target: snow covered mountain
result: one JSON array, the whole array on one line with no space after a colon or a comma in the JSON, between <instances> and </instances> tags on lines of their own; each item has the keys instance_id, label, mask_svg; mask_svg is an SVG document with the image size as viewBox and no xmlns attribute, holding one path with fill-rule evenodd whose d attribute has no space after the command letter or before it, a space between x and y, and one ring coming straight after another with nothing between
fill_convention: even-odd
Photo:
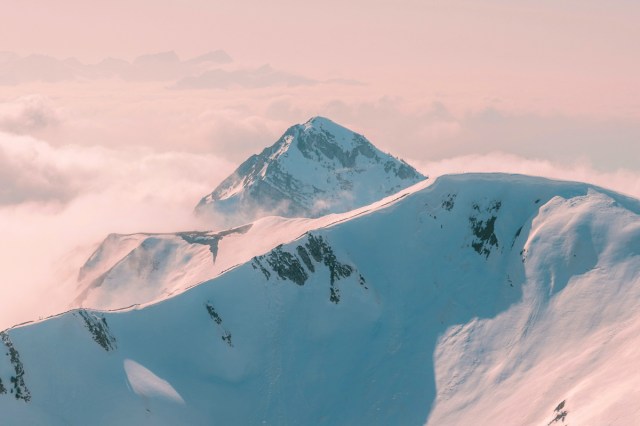
<instances>
[{"instance_id":1,"label":"snow covered mountain","mask_svg":"<svg viewBox=\"0 0 640 426\"><path fill-rule=\"evenodd\" d=\"M414 187L407 195L348 216L339 215L286 244L274 247L187 291L148 306L112 312L74 310L40 322L17 327L0 333L5 356L0 358L0 411L3 424L176 425L226 424L485 425L638 424L640 328L640 202L590 185L511 175L460 175L444 177L424 188ZM219 235L184 235L188 239L199 242L210 266L215 244L250 235L253 227ZM110 257L106 248L84 272L99 274L99 256ZM313 220L290 221L304 228ZM139 242L121 242L139 248ZM282 224L273 222L274 233Z\"/></svg>"},{"instance_id":2,"label":"snow covered mountain","mask_svg":"<svg viewBox=\"0 0 640 426\"><path fill-rule=\"evenodd\" d=\"M225 218L231 223L237 225L249 222L265 215L275 215L289 217L317 217L332 213L344 212L369 204L426 178L403 161L382 152L375 147L363 136L353 132L323 117L314 117L305 123L291 126L275 144L252 156L243 163L210 194L204 197L196 207L196 212Z\"/></svg>"}]
</instances>

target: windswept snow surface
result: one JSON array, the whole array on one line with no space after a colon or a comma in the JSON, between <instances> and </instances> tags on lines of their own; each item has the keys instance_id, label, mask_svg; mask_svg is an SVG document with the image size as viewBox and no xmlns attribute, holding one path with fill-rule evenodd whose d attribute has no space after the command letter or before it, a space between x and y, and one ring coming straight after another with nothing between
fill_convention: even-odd
<instances>
[{"instance_id":1,"label":"windswept snow surface","mask_svg":"<svg viewBox=\"0 0 640 426\"><path fill-rule=\"evenodd\" d=\"M2 424L149 424L158 425L243 424L464 425L483 424L536 425L585 424L637 425L640 421L639 391L640 327L640 202L589 185L510 175L460 175L445 177L390 204L307 233L179 295L145 307L116 312L74 311L37 323L9 330L1 336L8 355L0 360L0 377L5 391L0 396ZM142 395L128 384L125 360L133 360L162 382L151 380L151 389L166 382L185 404Z\"/></svg>"},{"instance_id":2,"label":"windswept snow surface","mask_svg":"<svg viewBox=\"0 0 640 426\"><path fill-rule=\"evenodd\" d=\"M363 136L353 132L323 117L314 117L305 123L291 126L275 144L252 156L242 164L210 194L204 197L196 207L196 212L203 215L214 215L218 221L223 220L235 225L248 222L267 215L275 215L289 217L318 217L331 213L346 212L372 203L385 196L391 195L426 178L405 162L380 151Z\"/></svg>"}]
</instances>

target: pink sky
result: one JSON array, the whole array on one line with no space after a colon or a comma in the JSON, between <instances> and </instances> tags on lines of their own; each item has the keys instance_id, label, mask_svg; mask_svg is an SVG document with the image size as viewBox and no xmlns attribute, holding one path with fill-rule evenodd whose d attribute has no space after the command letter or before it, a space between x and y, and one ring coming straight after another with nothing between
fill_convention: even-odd
<instances>
[{"instance_id":1,"label":"pink sky","mask_svg":"<svg viewBox=\"0 0 640 426\"><path fill-rule=\"evenodd\" d=\"M79 263L91 247L109 232L166 231L198 226L189 216L193 206L243 159L275 141L288 126L321 114L364 134L381 149L407 159L428 175L466 171L507 171L589 181L640 197L640 2L628 0L601 2L592 0L544 1L362 1L338 2L185 0L88 2L76 0L3 2L0 47L0 58L0 229L5 237L0 244L5 279L14 286L0 286L0 300L6 300L22 287L25 306L40 306L40 290L48 286L61 256ZM23 305L1 307L0 328L24 313ZM214 61L193 62L189 59L220 49ZM91 66L109 57L123 59Z\"/></svg>"},{"instance_id":2,"label":"pink sky","mask_svg":"<svg viewBox=\"0 0 640 426\"><path fill-rule=\"evenodd\" d=\"M640 115L640 55L636 54L640 36L640 3L633 1L502 1L328 1L316 3L282 0L268 2L192 0L87 2L68 0L58 2L9 0L3 7L3 24L0 28L0 49L21 55L44 54L63 60L72 56L86 63L96 63L110 56L132 61L140 55L173 51L184 60L221 48L234 60L216 67L231 72L253 72L266 64L290 79L252 90L225 89L176 91L166 89L186 75L197 75L202 69L183 70L174 80L110 82L92 80L43 84L34 79L12 86L0 85L0 103L10 103L29 93L48 97L52 108L64 111L58 133L46 135L53 143L121 143L152 146L157 149L224 150L229 138L247 147L237 158L259 149L290 124L317 114L326 115L371 135L374 142L404 157L426 159L487 152L486 143L491 139L491 149L563 161L575 150L601 168L635 167L628 159L639 155ZM211 127L224 127L254 117L255 133L203 131L208 135L184 134L184 126L193 134L193 122L203 115ZM301 78L316 82L347 78L363 85L323 84L282 87L293 78ZM32 68L45 69L49 66L35 61L20 68L21 73ZM440 109L440 117L434 117L434 104ZM158 132L143 138L152 126ZM541 144L539 151L523 145ZM4 74L0 64L0 84Z\"/></svg>"}]
</instances>

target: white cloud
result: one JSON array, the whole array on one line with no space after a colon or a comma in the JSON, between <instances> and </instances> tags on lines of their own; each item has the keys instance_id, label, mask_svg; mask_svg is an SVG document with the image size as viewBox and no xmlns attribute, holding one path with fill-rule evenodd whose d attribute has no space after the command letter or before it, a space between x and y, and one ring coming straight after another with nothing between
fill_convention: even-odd
<instances>
[{"instance_id":1,"label":"white cloud","mask_svg":"<svg viewBox=\"0 0 640 426\"><path fill-rule=\"evenodd\" d=\"M0 206L20 204L27 202L54 202L63 203L74 197L78 191L80 183L84 181L81 170L69 170L64 162L58 160L53 149L47 144L28 137L9 137L0 133Z\"/></svg>"},{"instance_id":2,"label":"white cloud","mask_svg":"<svg viewBox=\"0 0 640 426\"><path fill-rule=\"evenodd\" d=\"M0 102L0 131L18 134L28 134L57 126L60 121L59 114L48 97L40 95L28 95L6 102Z\"/></svg>"}]
</instances>

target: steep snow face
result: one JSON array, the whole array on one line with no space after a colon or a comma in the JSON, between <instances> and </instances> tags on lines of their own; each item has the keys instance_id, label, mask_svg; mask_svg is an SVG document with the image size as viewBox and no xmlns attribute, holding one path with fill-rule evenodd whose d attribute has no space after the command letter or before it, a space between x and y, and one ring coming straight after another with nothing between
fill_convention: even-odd
<instances>
[{"instance_id":1,"label":"steep snow face","mask_svg":"<svg viewBox=\"0 0 640 426\"><path fill-rule=\"evenodd\" d=\"M289 217L317 217L332 213L345 212L371 203L412 185L426 178L405 162L383 153L372 145L364 136L353 132L323 117L316 117L303 124L295 125L288 129L274 145L251 157L242 164L210 194L203 198L196 207L196 213L215 215L218 219L226 218L229 223L241 224L266 215L277 215Z\"/></svg>"},{"instance_id":2,"label":"steep snow face","mask_svg":"<svg viewBox=\"0 0 640 426\"><path fill-rule=\"evenodd\" d=\"M117 312L74 311L34 324L9 330L1 335L8 354L0 359L0 378L4 387L0 402L3 419L18 424L422 424L445 425L494 424L638 424L638 337L640 318L635 315L640 298L640 202L586 185L507 175L463 175L444 178L393 203L304 234L182 294L145 307Z\"/></svg>"}]
</instances>

